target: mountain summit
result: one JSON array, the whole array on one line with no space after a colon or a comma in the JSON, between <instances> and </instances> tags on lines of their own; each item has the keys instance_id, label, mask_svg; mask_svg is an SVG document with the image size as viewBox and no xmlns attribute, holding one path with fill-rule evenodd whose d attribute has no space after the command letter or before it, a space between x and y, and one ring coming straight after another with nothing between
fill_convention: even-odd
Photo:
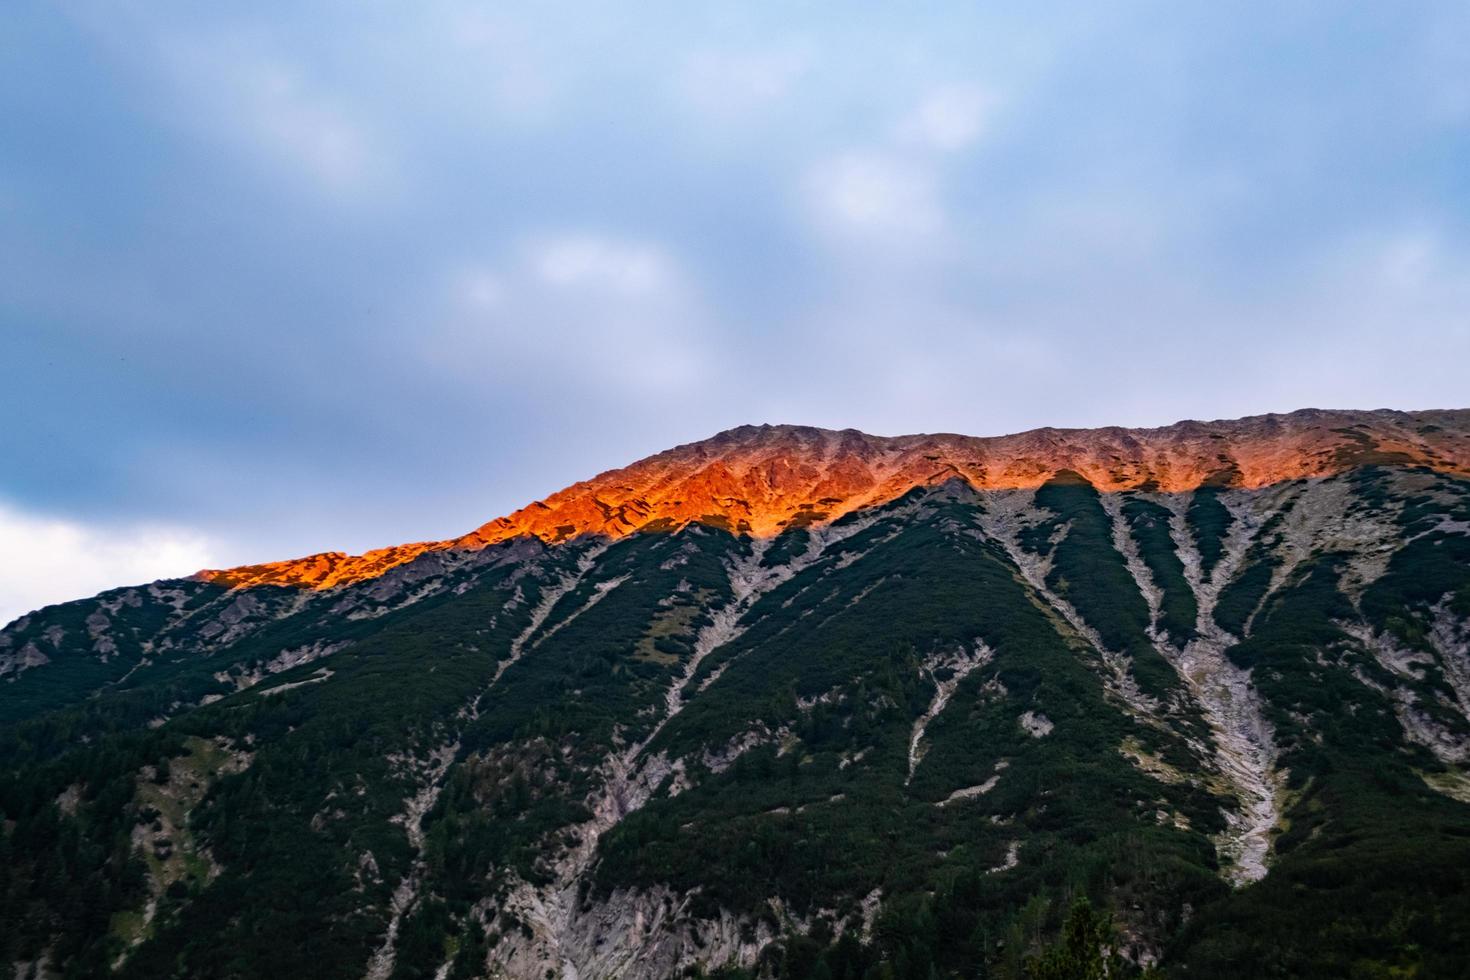
<instances>
[{"instance_id":1,"label":"mountain summit","mask_svg":"<svg viewBox=\"0 0 1470 980\"><path fill-rule=\"evenodd\" d=\"M1042 430L1002 437L869 435L789 426L741 427L598 476L453 540L226 570L118 589L34 612L0 630L0 962L17 976L421 978L908 980L1093 976L1463 978L1470 967L1470 411L1306 411L1225 422L1185 422L1159 429Z\"/></svg>"},{"instance_id":2,"label":"mountain summit","mask_svg":"<svg viewBox=\"0 0 1470 980\"><path fill-rule=\"evenodd\" d=\"M551 542L588 534L616 538L639 530L668 529L697 521L766 537L794 527L828 522L855 511L888 503L919 487L959 480L978 490L1035 488L1062 470L1077 473L1100 490L1183 492L1205 485L1257 488L1283 481L1326 476L1369 462L1425 467L1461 475L1470 474L1470 411L1307 411L1214 422L1184 421L1162 428L1038 429L1010 436L978 437L947 434L888 437L791 425L742 426L695 443L682 445L574 485L455 539L399 545L352 557L335 551L287 561L198 573L205 580L230 585L272 584L322 588L373 578L432 550L478 549L524 535Z\"/></svg>"}]
</instances>

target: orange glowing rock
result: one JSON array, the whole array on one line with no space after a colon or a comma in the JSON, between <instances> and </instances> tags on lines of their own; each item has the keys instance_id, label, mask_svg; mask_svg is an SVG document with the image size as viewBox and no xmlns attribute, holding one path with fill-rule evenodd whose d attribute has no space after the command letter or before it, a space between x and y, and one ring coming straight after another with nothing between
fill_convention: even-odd
<instances>
[{"instance_id":1,"label":"orange glowing rock","mask_svg":"<svg viewBox=\"0 0 1470 980\"><path fill-rule=\"evenodd\" d=\"M960 479L980 490L1033 488L1063 469L1077 472L1103 492L1150 488L1162 492L1190 491L1207 482L1250 489L1289 480L1326 476L1369 463L1425 467L1462 476L1470 475L1470 409L1414 412L1309 410L1212 423L1187 421L1156 429L1039 429L1013 435L986 438L947 434L888 437L796 426L744 426L664 452L576 484L453 540L399 545L354 556L333 552L287 561L197 573L199 578L234 587L276 585L323 589L374 578L429 551L482 548L522 535L552 542L587 534L619 537L649 526L669 528L700 520L759 536L771 536L789 527L834 520L854 510L888 503L915 488Z\"/></svg>"}]
</instances>

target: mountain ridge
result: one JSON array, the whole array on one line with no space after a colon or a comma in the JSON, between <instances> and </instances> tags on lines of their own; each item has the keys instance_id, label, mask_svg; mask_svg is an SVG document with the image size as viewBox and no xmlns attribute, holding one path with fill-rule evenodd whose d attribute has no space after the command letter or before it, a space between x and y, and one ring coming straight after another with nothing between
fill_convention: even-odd
<instances>
[{"instance_id":1,"label":"mountain ridge","mask_svg":"<svg viewBox=\"0 0 1470 980\"><path fill-rule=\"evenodd\" d=\"M1470 480L1463 473L1467 413L1304 412L1282 417L1132 431L1040 431L997 443L943 435L892 439L797 427L742 427L573 485L460 547L378 557L379 575L315 588L174 578L45 608L0 630L0 924L0 959L21 976L301 976L361 980L718 976L726 980L1024 980L1074 933L1066 910L1082 895L1114 921L1091 941L1120 955L1109 976L1221 977L1465 976L1470 924Z\"/></svg>"},{"instance_id":2,"label":"mountain ridge","mask_svg":"<svg viewBox=\"0 0 1470 980\"><path fill-rule=\"evenodd\" d=\"M588 534L617 538L639 530L663 530L698 520L766 538L792 527L833 521L851 512L888 503L911 490L957 478L980 490L1033 489L1064 470L1075 471L1103 491L1150 489L1180 493L1208 483L1252 489L1287 480L1328 476L1369 462L1389 462L1458 475L1470 474L1470 408L1414 411L1307 409L1226 420L1184 420L1162 427L1039 428L1001 436L972 436L950 433L874 436L852 428L839 430L797 425L744 425L674 447L576 483L455 538L399 544L354 555L338 552L195 573L198 579L234 587L274 585L321 589L373 579L428 552L481 549L521 535L552 543Z\"/></svg>"}]
</instances>

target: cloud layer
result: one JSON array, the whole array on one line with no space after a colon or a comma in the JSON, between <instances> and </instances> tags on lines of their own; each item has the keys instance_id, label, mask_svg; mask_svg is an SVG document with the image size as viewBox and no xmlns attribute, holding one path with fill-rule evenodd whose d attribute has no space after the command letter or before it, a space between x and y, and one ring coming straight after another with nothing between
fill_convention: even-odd
<instances>
[{"instance_id":1,"label":"cloud layer","mask_svg":"<svg viewBox=\"0 0 1470 980\"><path fill-rule=\"evenodd\" d=\"M37 516L0 502L0 553L7 557L0 565L0 626L44 606L122 586L149 582L162 578L183 576L213 565L217 549L213 543L196 532L165 526L89 526L73 521Z\"/></svg>"},{"instance_id":2,"label":"cloud layer","mask_svg":"<svg viewBox=\"0 0 1470 980\"><path fill-rule=\"evenodd\" d=\"M456 534L586 475L738 423L790 421L894 433L927 430L997 433L1042 425L1147 424L1313 406L1463 405L1470 352L1470 105L1464 4L1387 7L1039 4L1019 12L867 6L849 18L790 4L656 4L628 12L584 3L212 7L165 0L98 5L7 4L0 32L24 40L0 55L0 362L8 372L0 393L0 491L22 515L56 515L96 531L165 523L207 540L215 561L240 562Z\"/></svg>"}]
</instances>

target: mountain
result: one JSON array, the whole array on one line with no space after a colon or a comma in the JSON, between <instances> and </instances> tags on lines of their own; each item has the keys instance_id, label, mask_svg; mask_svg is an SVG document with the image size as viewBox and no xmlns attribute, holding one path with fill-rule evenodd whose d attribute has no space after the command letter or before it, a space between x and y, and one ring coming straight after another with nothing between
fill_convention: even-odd
<instances>
[{"instance_id":1,"label":"mountain","mask_svg":"<svg viewBox=\"0 0 1470 980\"><path fill-rule=\"evenodd\" d=\"M1079 473L1100 490L1190 491L1204 484L1256 488L1288 480L1325 476L1368 462L1429 466L1464 477L1470 453L1462 412L1326 412L1310 410L1227 422L1185 422L1159 429L1038 430L993 439L953 435L922 435L890 438L796 426L746 426L676 448L575 485L455 539L399 545L358 556L328 553L295 560L200 573L205 580L230 585L278 584L323 588L372 578L432 551L475 550L530 535L550 543L590 533L615 538L637 531L700 521L763 537L893 501L916 488L958 479L978 490L1034 489L1062 469Z\"/></svg>"},{"instance_id":2,"label":"mountain","mask_svg":"<svg viewBox=\"0 0 1470 980\"><path fill-rule=\"evenodd\" d=\"M791 426L741 427L579 483L455 539L198 573L45 608L0 630L0 956L22 976L409 978L751 976L838 978L1169 976L1463 977L1470 969L1470 412L1310 411L1151 429L1041 430L997 438L939 435L890 438Z\"/></svg>"}]
</instances>

